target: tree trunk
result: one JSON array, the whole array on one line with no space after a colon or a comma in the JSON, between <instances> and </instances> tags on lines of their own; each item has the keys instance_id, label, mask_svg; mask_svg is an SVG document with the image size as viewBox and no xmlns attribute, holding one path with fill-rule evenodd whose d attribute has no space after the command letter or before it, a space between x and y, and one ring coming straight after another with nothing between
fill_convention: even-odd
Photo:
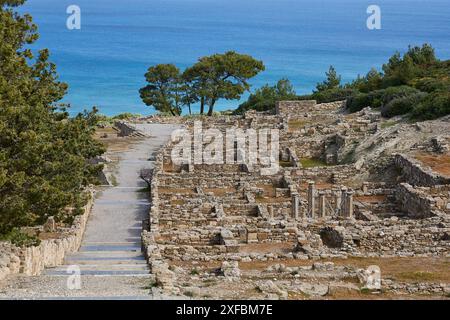
<instances>
[{"instance_id":1,"label":"tree trunk","mask_svg":"<svg viewBox=\"0 0 450 320\"><path fill-rule=\"evenodd\" d=\"M189 115L192 115L191 106L191 104L188 105L189 111Z\"/></svg>"},{"instance_id":2,"label":"tree trunk","mask_svg":"<svg viewBox=\"0 0 450 320\"><path fill-rule=\"evenodd\" d=\"M201 97L200 106L200 114L203 115L204 111L204 103L205 101L204 97Z\"/></svg>"},{"instance_id":3,"label":"tree trunk","mask_svg":"<svg viewBox=\"0 0 450 320\"><path fill-rule=\"evenodd\" d=\"M213 111L215 103L215 102L214 98L211 102L210 107L209 105L208 116L212 116L213 115Z\"/></svg>"}]
</instances>

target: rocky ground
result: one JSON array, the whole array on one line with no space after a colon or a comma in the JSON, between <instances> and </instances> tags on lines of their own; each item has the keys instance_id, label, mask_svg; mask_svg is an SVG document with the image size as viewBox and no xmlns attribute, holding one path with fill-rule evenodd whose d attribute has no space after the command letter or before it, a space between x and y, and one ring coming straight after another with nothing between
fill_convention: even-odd
<instances>
[{"instance_id":1,"label":"rocky ground","mask_svg":"<svg viewBox=\"0 0 450 320\"><path fill-rule=\"evenodd\" d=\"M197 298L213 298L238 299L242 297L250 299L290 299L294 300L315 299L444 299L449 297L450 291L448 268L450 261L444 258L362 258L307 260L280 260L276 259L258 262L216 262L206 263L196 262L192 263L182 262L175 262L168 268L176 274L180 287L180 293L185 296ZM381 272L381 289L375 289L367 286L370 266L377 266Z\"/></svg>"}]
</instances>

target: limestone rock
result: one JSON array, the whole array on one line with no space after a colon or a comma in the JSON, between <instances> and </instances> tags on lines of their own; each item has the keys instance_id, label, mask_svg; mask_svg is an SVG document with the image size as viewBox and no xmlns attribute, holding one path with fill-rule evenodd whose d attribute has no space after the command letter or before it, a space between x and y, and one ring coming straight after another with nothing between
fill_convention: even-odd
<instances>
[{"instance_id":1,"label":"limestone rock","mask_svg":"<svg viewBox=\"0 0 450 320\"><path fill-rule=\"evenodd\" d=\"M330 288L326 285L322 284L317 284L303 283L299 286L299 290L303 293L310 296L324 296L328 293L329 289Z\"/></svg>"},{"instance_id":2,"label":"limestone rock","mask_svg":"<svg viewBox=\"0 0 450 320\"><path fill-rule=\"evenodd\" d=\"M237 280L240 278L241 274L238 263L238 261L225 261L222 263L221 270L221 274L227 279L233 281L233 280Z\"/></svg>"}]
</instances>

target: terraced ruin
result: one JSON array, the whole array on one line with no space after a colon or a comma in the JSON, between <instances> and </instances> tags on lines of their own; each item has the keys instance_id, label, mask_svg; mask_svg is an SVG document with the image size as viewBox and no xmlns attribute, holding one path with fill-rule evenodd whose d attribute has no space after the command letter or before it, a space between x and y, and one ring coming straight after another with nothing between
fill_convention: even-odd
<instances>
[{"instance_id":1,"label":"terraced ruin","mask_svg":"<svg viewBox=\"0 0 450 320\"><path fill-rule=\"evenodd\" d=\"M43 276L34 276L33 280L10 278L7 286L0 290L3 297L16 293L18 297L59 295L64 297L102 294L102 286L98 287L100 272L111 275L103 281L109 288L106 294L111 297L132 296L143 298L310 299L448 298L450 290L449 266L450 198L450 178L448 170L450 154L450 118L411 124L400 118L384 120L378 111L368 108L353 114L346 113L342 102L318 104L314 101L278 102L275 114L248 112L243 116L188 117L168 117L154 116L135 120L133 125L119 122L120 134L144 140L129 152L130 159L140 154L139 159L152 161L144 177L150 184L149 196L150 204L138 218L136 210L126 206L121 209L122 224L133 222L133 239L114 231L114 220L111 215L118 213L113 203L109 203L108 211L101 214L95 212L102 204L96 200L80 252L67 256L64 262L94 253L98 258L131 257L147 262L149 267L124 260L125 266L107 264L85 265L83 278L93 285L83 292L53 291L45 293ZM169 124L193 132L194 121L202 120L203 129L214 128L224 133L230 128L279 130L279 170L273 174L262 174L262 165L173 163L172 152L177 141L168 141L149 142L160 151L152 156L146 142L156 135L151 124ZM126 170L118 178L118 187L112 190L111 201L121 201L125 191L136 201L136 190L122 189L124 181L131 181L134 188L145 186L135 183L138 173ZM64 268L43 271L47 276L61 273ZM135 227L141 231L139 219L144 219L141 241ZM239 149L235 144L231 151L237 156ZM131 167L136 172L139 168L134 160ZM19 257L18 270L25 267ZM114 270L127 273L121 278ZM138 248L142 239L143 254Z\"/></svg>"},{"instance_id":2,"label":"terraced ruin","mask_svg":"<svg viewBox=\"0 0 450 320\"><path fill-rule=\"evenodd\" d=\"M445 170L448 165L450 118L410 125L399 119L386 121L375 111L368 108L353 114L346 114L341 103L317 104L313 101L279 102L275 114L247 112L244 117L225 116L203 119L203 126L225 131L232 126L247 129L273 128L280 130L280 169L275 175L261 175L261 168L239 164L209 165L188 164L180 166L170 162L173 143L169 143L157 158L151 190L152 207L150 213L150 225L143 235L146 252L154 277L154 291L208 298L330 298L449 297L448 269L450 194L450 178ZM371 267L381 273L381 287L371 291ZM179 120L192 131L194 120ZM175 121L155 117L147 121Z\"/></svg>"}]
</instances>

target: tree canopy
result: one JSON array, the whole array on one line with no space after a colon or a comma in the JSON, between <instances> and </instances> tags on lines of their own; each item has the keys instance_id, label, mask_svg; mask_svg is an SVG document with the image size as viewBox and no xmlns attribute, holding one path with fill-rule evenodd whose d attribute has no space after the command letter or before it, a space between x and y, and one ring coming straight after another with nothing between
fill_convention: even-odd
<instances>
[{"instance_id":1,"label":"tree canopy","mask_svg":"<svg viewBox=\"0 0 450 320\"><path fill-rule=\"evenodd\" d=\"M173 115L180 115L182 106L190 106L195 103L200 102L200 114L204 114L206 105L208 108L208 115L212 116L216 103L221 99L232 100L240 98L244 92L250 89L249 79L255 76L265 69L264 64L248 55L239 54L233 51L230 51L223 54L216 54L200 58L197 63L187 69L180 75L179 69L173 65L158 65L150 67L146 75L148 85L140 90L141 97L145 104L153 107L157 110L163 112L169 112Z\"/></svg>"},{"instance_id":2,"label":"tree canopy","mask_svg":"<svg viewBox=\"0 0 450 320\"><path fill-rule=\"evenodd\" d=\"M449 97L450 87L450 61L441 61L436 58L433 47L427 43L421 46L409 47L405 54L395 53L382 68L382 72L371 71L366 76L351 83L347 86L353 89L353 93L347 98L347 106L350 111L357 111L367 106L380 108L383 115L387 117L408 114L415 119L431 119L450 114L450 101Z\"/></svg>"},{"instance_id":3,"label":"tree canopy","mask_svg":"<svg viewBox=\"0 0 450 320\"><path fill-rule=\"evenodd\" d=\"M69 221L79 212L86 201L84 190L87 185L95 181L101 167L89 164L87 160L104 152L103 146L94 140L92 136L97 120L96 109L70 118L67 112L69 106L58 103L64 96L67 90L67 84L58 81L55 65L49 61L49 51L45 49L41 50L36 55L27 47L38 39L37 28L30 15L21 15L14 10L16 6L23 4L23 0L0 0L0 235L5 236L17 227L30 226L43 222L50 216L55 216L58 221Z\"/></svg>"},{"instance_id":4,"label":"tree canopy","mask_svg":"<svg viewBox=\"0 0 450 320\"><path fill-rule=\"evenodd\" d=\"M332 66L330 66L328 71L326 73L326 80L321 83L318 83L316 86L317 91L319 92L327 90L338 89L341 85L341 76L337 74L336 69Z\"/></svg>"},{"instance_id":5,"label":"tree canopy","mask_svg":"<svg viewBox=\"0 0 450 320\"><path fill-rule=\"evenodd\" d=\"M174 64L160 64L149 68L145 76L148 85L140 89L140 95L144 103L149 106L153 106L157 110L163 113L169 113L172 115L180 115L181 113L182 94L183 84L180 71Z\"/></svg>"},{"instance_id":6,"label":"tree canopy","mask_svg":"<svg viewBox=\"0 0 450 320\"><path fill-rule=\"evenodd\" d=\"M240 105L238 109L234 110L236 114L241 114L249 110L266 111L273 110L277 101L286 100L296 100L297 96L292 84L288 79L280 79L275 86L270 86L267 84L257 90L249 96L248 100Z\"/></svg>"}]
</instances>

